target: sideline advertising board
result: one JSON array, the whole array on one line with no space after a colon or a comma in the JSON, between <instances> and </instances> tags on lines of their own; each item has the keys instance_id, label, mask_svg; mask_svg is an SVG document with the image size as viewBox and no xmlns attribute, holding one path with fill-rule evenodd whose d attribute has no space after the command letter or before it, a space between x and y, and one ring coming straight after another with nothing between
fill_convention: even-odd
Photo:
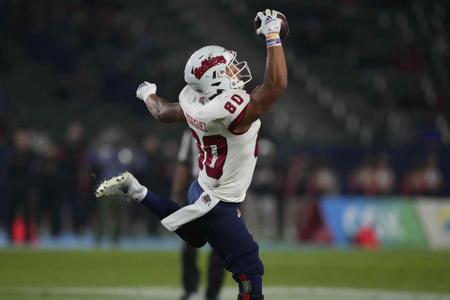
<instances>
[{"instance_id":1,"label":"sideline advertising board","mask_svg":"<svg viewBox=\"0 0 450 300\"><path fill-rule=\"evenodd\" d=\"M429 245L431 249L450 249L450 199L423 198L419 198L416 204L417 213L422 223Z\"/></svg>"},{"instance_id":2,"label":"sideline advertising board","mask_svg":"<svg viewBox=\"0 0 450 300\"><path fill-rule=\"evenodd\" d=\"M332 234L335 243L339 246L348 246L352 244L360 231L364 228L371 228L379 245L385 247L426 247L426 241L413 204L411 199L397 198L365 197L339 197L324 197L321 202L320 206L322 215L324 220Z\"/></svg>"}]
</instances>

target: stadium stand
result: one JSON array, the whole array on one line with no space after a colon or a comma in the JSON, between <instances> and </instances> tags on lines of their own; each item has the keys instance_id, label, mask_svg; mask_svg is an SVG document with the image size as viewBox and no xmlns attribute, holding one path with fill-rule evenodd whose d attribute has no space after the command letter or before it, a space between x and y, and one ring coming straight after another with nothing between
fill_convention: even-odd
<instances>
[{"instance_id":1,"label":"stadium stand","mask_svg":"<svg viewBox=\"0 0 450 300\"><path fill-rule=\"evenodd\" d=\"M34 221L54 235L66 230L78 232L89 227L101 209L94 204L90 191L95 182L89 175L95 172L99 178L122 168L133 168L150 182L167 192L181 126L161 127L147 117L147 112L135 98L135 87L145 78L157 82L159 91L174 100L183 84L182 72L186 58L199 45L220 42L231 48L236 47L242 57L248 59L257 80L262 76L263 60L256 62L264 54L260 42L253 32L254 11L271 6L287 13L292 33L286 43L291 80L289 90L266 121L261 135L274 150L267 165L262 164L254 194L268 194L264 188L265 176L280 176L269 189L278 214L277 230L268 234L282 236L286 198L317 198L326 193L429 195L449 196L450 187L444 184L450 177L450 139L449 40L449 2L445 1L294 1L221 0L216 2L203 0L187 1L40 1L0 1L0 131L2 143L0 147L1 191L9 190L10 169L19 168L18 176L47 176L54 180L70 165L76 164L81 157L80 177L73 176L60 187L80 190L77 199L58 200L58 193L48 196L48 187L38 180L24 203L40 207ZM124 219L123 232L159 234L157 226L131 208ZM389 177L392 182L380 193L374 185L361 186L355 178L361 169ZM10 232L14 217L11 211L11 197L2 192L0 200L0 227ZM10 157L24 146L30 153L24 168L20 169ZM81 140L71 145L68 129L78 123L83 132ZM424 182L418 189L410 183L427 181L425 174L432 174L441 183L432 182L429 189ZM222 26L212 26L204 10L221 21ZM109 150L114 154L114 168L104 159ZM69 217L66 224L52 213ZM145 167L162 177L147 175ZM79 214L72 214L78 206L83 208Z\"/></svg>"}]
</instances>

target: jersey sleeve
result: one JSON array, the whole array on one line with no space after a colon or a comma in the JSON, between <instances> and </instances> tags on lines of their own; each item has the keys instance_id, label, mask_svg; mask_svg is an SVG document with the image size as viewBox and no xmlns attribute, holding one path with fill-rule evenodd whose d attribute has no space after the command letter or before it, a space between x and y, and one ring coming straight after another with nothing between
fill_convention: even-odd
<instances>
[{"instance_id":1,"label":"jersey sleeve","mask_svg":"<svg viewBox=\"0 0 450 300\"><path fill-rule=\"evenodd\" d=\"M247 106L250 101L250 95L242 90L233 90L228 92L221 97L220 106L218 109L222 111L223 115L220 121L231 131L233 131L233 128L244 118Z\"/></svg>"}]
</instances>

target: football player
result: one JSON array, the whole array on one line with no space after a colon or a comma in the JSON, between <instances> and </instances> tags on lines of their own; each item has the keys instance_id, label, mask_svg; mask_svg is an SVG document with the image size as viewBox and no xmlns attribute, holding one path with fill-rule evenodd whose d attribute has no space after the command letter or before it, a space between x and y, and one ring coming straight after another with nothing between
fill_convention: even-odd
<instances>
[{"instance_id":1,"label":"football player","mask_svg":"<svg viewBox=\"0 0 450 300\"><path fill-rule=\"evenodd\" d=\"M169 102L156 94L156 84L144 82L137 89L137 97L143 101L154 118L162 122L187 122L197 145L198 153L199 177L190 186L187 197L188 205L181 207L175 202L152 192L142 185L128 172L103 182L96 191L96 197L122 194L129 200L141 203L158 216L165 227L179 235L185 241L195 247L202 247L207 241L224 262L225 268L232 273L239 286L238 299L247 300L264 299L262 288L263 265L259 257L259 248L249 232L241 216L239 208L244 199L252 178L258 155L257 136L261 124L260 119L280 96L287 86L287 70L284 52L280 38L281 20L277 18L278 12L268 9L256 15L262 22L256 33L265 35L267 52L266 68L264 82L249 95L243 88L252 78L248 65L245 61L239 62L234 51L227 50L219 46L206 46L193 53L186 64L184 73L187 84L180 94L178 103Z\"/></svg>"}]
</instances>

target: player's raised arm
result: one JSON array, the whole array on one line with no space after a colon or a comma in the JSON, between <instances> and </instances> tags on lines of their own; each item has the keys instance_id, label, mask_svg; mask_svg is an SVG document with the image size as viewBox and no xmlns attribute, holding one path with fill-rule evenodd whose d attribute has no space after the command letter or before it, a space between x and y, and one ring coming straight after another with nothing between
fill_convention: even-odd
<instances>
[{"instance_id":1,"label":"player's raised arm","mask_svg":"<svg viewBox=\"0 0 450 300\"><path fill-rule=\"evenodd\" d=\"M156 95L156 85L148 82L142 82L139 86L136 92L136 97L144 101L149 111L155 119L161 122L186 122L185 117L181 107L179 103L175 103L169 102L163 98Z\"/></svg>"},{"instance_id":2,"label":"player's raised arm","mask_svg":"<svg viewBox=\"0 0 450 300\"><path fill-rule=\"evenodd\" d=\"M253 122L261 117L268 111L271 106L281 95L287 86L288 78L287 69L284 52L280 37L281 19L277 18L279 12L267 9L265 12L258 12L257 16L261 21L261 25L255 33L264 35L266 39L267 54L265 74L265 78L263 84L257 87L251 94L251 100L247 107L246 113L244 118L234 130L237 131L245 131Z\"/></svg>"}]
</instances>

